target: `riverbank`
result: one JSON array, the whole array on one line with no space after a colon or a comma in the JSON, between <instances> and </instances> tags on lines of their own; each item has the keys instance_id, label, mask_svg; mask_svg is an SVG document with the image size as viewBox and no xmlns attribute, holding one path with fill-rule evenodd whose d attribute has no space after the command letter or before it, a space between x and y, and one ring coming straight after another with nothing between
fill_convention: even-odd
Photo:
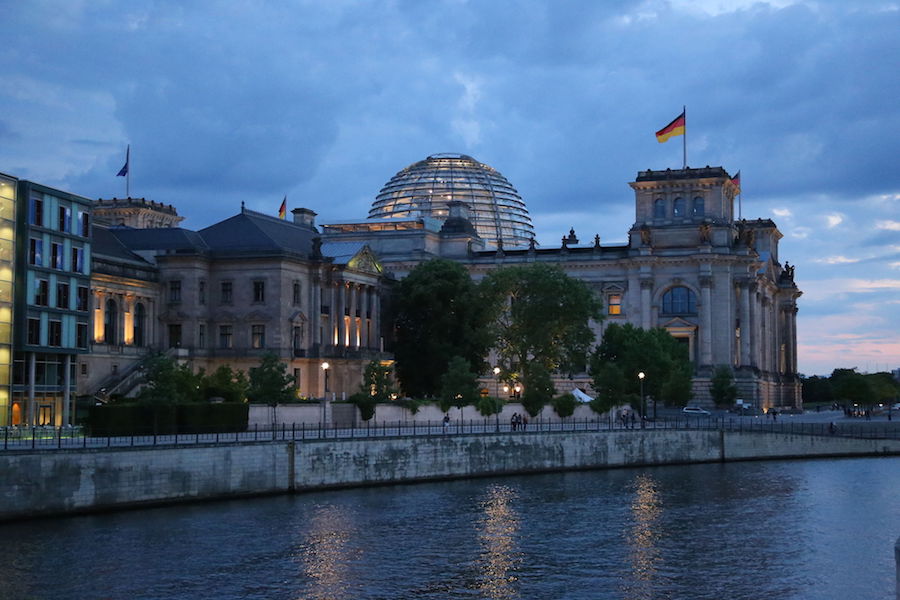
<instances>
[{"instance_id":1,"label":"riverbank","mask_svg":"<svg viewBox=\"0 0 900 600\"><path fill-rule=\"evenodd\" d=\"M0 520L50 516L169 503L358 486L551 471L788 458L900 455L900 440L851 438L779 432L669 429L665 430L561 431L522 434L494 433L363 439L331 439L92 449L66 449L49 452L5 452L0 455L0 473L5 483L0 498Z\"/></svg>"}]
</instances>

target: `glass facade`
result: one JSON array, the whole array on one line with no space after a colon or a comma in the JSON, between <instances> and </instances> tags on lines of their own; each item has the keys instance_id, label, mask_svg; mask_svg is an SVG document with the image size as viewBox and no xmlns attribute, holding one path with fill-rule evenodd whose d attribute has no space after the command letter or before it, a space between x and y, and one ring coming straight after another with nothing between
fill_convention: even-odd
<instances>
[{"instance_id":1,"label":"glass facade","mask_svg":"<svg viewBox=\"0 0 900 600\"><path fill-rule=\"evenodd\" d=\"M381 189L368 215L370 219L427 217L445 219L449 216L448 201L463 201L469 206L470 218L481 238L493 246L501 239L505 247L527 246L534 237L534 230L524 202L510 182L493 168L465 155L453 154L437 154L409 166L398 173Z\"/></svg>"},{"instance_id":2,"label":"glass facade","mask_svg":"<svg viewBox=\"0 0 900 600\"><path fill-rule=\"evenodd\" d=\"M14 276L15 270L16 240L16 198L17 184L14 179L0 175L0 426L10 425L11 370L12 366Z\"/></svg>"}]
</instances>

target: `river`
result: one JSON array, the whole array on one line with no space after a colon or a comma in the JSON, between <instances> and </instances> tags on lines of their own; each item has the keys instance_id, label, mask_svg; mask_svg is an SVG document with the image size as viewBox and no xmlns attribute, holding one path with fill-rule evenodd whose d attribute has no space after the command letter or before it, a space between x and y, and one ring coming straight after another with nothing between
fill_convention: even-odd
<instances>
[{"instance_id":1,"label":"river","mask_svg":"<svg viewBox=\"0 0 900 600\"><path fill-rule=\"evenodd\" d=\"M820 600L893 599L895 587L894 544L900 533L900 457L709 464L503 477L336 491L207 503L0 525L0 599L218 599L620 599L801 599Z\"/></svg>"}]
</instances>

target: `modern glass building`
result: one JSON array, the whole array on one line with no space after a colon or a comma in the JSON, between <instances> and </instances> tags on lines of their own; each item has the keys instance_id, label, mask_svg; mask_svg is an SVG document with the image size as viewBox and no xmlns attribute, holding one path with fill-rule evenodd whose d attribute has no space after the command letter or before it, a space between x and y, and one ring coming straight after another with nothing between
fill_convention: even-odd
<instances>
[{"instance_id":1,"label":"modern glass building","mask_svg":"<svg viewBox=\"0 0 900 600\"><path fill-rule=\"evenodd\" d=\"M468 205L471 219L479 236L489 245L497 246L499 241L507 248L527 246L534 237L533 226L524 202L510 182L499 172L469 156L458 154L436 154L405 168L392 177L379 193L368 215L369 219L399 218L405 219L428 217L445 220L449 215L448 202L461 201Z\"/></svg>"},{"instance_id":2,"label":"modern glass building","mask_svg":"<svg viewBox=\"0 0 900 600\"><path fill-rule=\"evenodd\" d=\"M6 426L10 424L11 374L12 365L14 292L16 241L16 201L17 179L0 174L0 426Z\"/></svg>"}]
</instances>

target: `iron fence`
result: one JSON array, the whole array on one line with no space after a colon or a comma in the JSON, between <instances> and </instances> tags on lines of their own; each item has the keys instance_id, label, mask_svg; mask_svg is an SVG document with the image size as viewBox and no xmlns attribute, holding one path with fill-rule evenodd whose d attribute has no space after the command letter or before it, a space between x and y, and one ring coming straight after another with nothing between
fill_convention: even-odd
<instances>
[{"instance_id":1,"label":"iron fence","mask_svg":"<svg viewBox=\"0 0 900 600\"><path fill-rule=\"evenodd\" d=\"M390 421L369 422L359 425L283 423L279 426L257 426L242 432L211 431L173 434L156 434L151 431L126 435L108 436L90 435L79 427L0 427L0 446L4 450L29 451L43 451L80 448L163 447L211 444L259 443L277 441L308 441L334 439L368 439L417 436L454 436L491 434L516 435L551 434L561 432L614 432L629 431L650 433L662 430L720 430L734 432L775 433L872 439L900 439L900 423L858 423L833 425L829 423L780 422L756 419L681 417L654 421L622 421L611 419L537 419L517 425L510 422L489 418L478 420L453 420L446 424L441 421Z\"/></svg>"}]
</instances>

